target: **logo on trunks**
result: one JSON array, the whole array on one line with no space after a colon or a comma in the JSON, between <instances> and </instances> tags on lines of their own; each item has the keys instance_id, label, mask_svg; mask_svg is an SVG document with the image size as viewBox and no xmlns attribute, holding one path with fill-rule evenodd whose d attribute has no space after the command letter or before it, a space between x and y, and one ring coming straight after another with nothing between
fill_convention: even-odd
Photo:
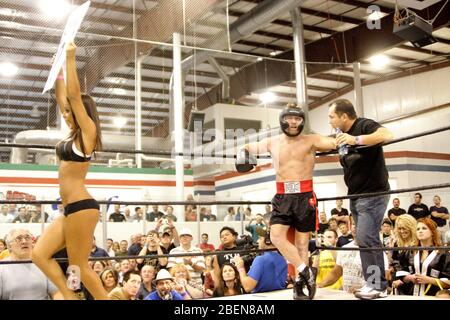
<instances>
[{"instance_id":1,"label":"logo on trunks","mask_svg":"<svg viewBox=\"0 0 450 320\"><path fill-rule=\"evenodd\" d=\"M285 182L284 185L284 189L285 193L300 193L301 191L300 186L300 182Z\"/></svg>"}]
</instances>

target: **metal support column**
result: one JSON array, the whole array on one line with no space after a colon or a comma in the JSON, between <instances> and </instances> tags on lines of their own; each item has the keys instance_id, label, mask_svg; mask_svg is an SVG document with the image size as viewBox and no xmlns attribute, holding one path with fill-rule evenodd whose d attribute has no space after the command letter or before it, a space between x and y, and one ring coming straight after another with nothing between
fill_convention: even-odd
<instances>
[{"instance_id":1,"label":"metal support column","mask_svg":"<svg viewBox=\"0 0 450 320\"><path fill-rule=\"evenodd\" d=\"M296 87L297 102L298 106L302 107L305 113L305 118L308 119L308 99L307 90L306 73L305 54L303 32L303 26L300 8L298 7L290 11L292 20L294 51L295 65ZM304 132L309 133L310 131L310 121L305 122Z\"/></svg>"},{"instance_id":2,"label":"metal support column","mask_svg":"<svg viewBox=\"0 0 450 320\"><path fill-rule=\"evenodd\" d=\"M174 33L173 36L173 104L174 129L175 149L176 156L175 157L176 181L176 201L184 201L184 173L183 156L178 155L183 152L183 139L184 127L183 123L184 118L183 97L182 77L181 60L181 48L180 33ZM178 206L176 212L178 221L183 222L185 219L183 206Z\"/></svg>"}]
</instances>

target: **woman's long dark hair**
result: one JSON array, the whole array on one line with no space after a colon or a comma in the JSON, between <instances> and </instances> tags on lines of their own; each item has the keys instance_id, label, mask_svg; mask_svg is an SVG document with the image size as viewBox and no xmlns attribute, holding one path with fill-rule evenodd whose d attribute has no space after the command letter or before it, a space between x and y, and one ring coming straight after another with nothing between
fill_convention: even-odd
<instances>
[{"instance_id":1,"label":"woman's long dark hair","mask_svg":"<svg viewBox=\"0 0 450 320\"><path fill-rule=\"evenodd\" d=\"M81 94L82 102L85 109L88 115L93 121L96 127L96 143L93 151L98 151L102 149L102 143L101 132L100 121L96 105L93 99L90 95L86 94ZM86 151L82 135L81 129L76 118L75 114L72 112L73 117L76 129L72 131L69 137L72 140L79 139L81 150L86 157Z\"/></svg>"},{"instance_id":2,"label":"woman's long dark hair","mask_svg":"<svg viewBox=\"0 0 450 320\"><path fill-rule=\"evenodd\" d=\"M214 296L225 296L226 289L227 290L228 290L225 282L223 279L223 269L227 266L228 266L232 267L235 272L235 275L234 290L239 293L237 294L241 294L245 293L242 286L240 279L239 273L235 265L229 262L225 262L220 269L220 276L219 283L218 287L214 290Z\"/></svg>"}]
</instances>

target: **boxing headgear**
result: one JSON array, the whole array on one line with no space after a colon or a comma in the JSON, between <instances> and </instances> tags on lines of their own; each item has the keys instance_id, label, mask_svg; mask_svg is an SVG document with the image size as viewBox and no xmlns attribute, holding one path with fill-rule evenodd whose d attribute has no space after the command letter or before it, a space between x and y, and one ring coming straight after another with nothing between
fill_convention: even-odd
<instances>
[{"instance_id":1,"label":"boxing headgear","mask_svg":"<svg viewBox=\"0 0 450 320\"><path fill-rule=\"evenodd\" d=\"M287 136L292 137L298 136L302 131L304 127L305 119L304 111L301 108L289 106L282 110L279 116L280 127L281 129ZM284 120L284 117L289 115L293 116L297 116L303 119L303 120L299 126L298 125L297 131L295 134L289 133L288 128L290 127L289 126L288 122Z\"/></svg>"}]
</instances>

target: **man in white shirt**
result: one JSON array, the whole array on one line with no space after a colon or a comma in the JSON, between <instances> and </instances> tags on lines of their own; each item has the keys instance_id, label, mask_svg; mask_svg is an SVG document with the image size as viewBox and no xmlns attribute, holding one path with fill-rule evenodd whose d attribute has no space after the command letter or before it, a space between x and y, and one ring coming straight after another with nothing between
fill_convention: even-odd
<instances>
[{"instance_id":1,"label":"man in white shirt","mask_svg":"<svg viewBox=\"0 0 450 320\"><path fill-rule=\"evenodd\" d=\"M168 261L167 268L169 269L177 264L185 264L189 272L191 279L197 283L197 284L202 285L201 275L205 268L205 261L204 256L189 256L185 257L170 257ZM193 236L191 230L187 228L184 228L179 232L180 246L175 248L170 251L170 254L185 253L202 253L202 250L192 245Z\"/></svg>"},{"instance_id":2,"label":"man in white shirt","mask_svg":"<svg viewBox=\"0 0 450 320\"><path fill-rule=\"evenodd\" d=\"M14 216L13 215L9 213L9 209L8 205L5 204L1 206L0 217L0 223L10 223L14 220Z\"/></svg>"},{"instance_id":3,"label":"man in white shirt","mask_svg":"<svg viewBox=\"0 0 450 320\"><path fill-rule=\"evenodd\" d=\"M0 300L36 300L63 299L62 295L56 287L40 270L37 266L31 263L25 263L23 264L10 264L0 265ZM12 229L6 237L6 241L10 256L2 261L7 261L30 260L33 243L33 238L29 231L24 229Z\"/></svg>"}]
</instances>

